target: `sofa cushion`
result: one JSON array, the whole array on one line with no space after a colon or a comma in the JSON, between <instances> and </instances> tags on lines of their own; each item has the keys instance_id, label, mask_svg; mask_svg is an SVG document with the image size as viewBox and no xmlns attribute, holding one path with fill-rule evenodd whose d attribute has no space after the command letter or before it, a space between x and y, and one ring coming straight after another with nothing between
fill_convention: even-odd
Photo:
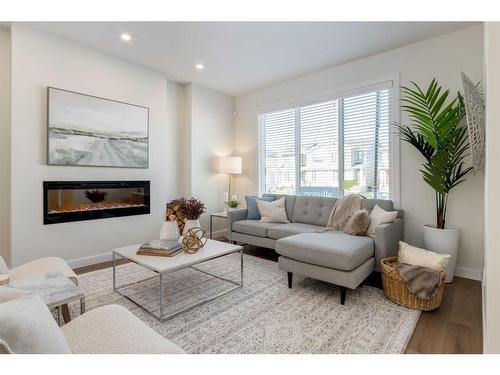
<instances>
[{"instance_id":1,"label":"sofa cushion","mask_svg":"<svg viewBox=\"0 0 500 375\"><path fill-rule=\"evenodd\" d=\"M322 266L345 271L349 271L354 269L374 255L374 243L372 237L348 235L342 232L326 232L324 233L303 233L281 239L276 242L276 252L286 257L308 263Z\"/></svg>"},{"instance_id":2,"label":"sofa cushion","mask_svg":"<svg viewBox=\"0 0 500 375\"><path fill-rule=\"evenodd\" d=\"M336 200L335 198L314 197L306 196L297 196L295 200L295 204L291 221L293 222L310 224L322 226L326 226Z\"/></svg>"},{"instance_id":3,"label":"sofa cushion","mask_svg":"<svg viewBox=\"0 0 500 375\"><path fill-rule=\"evenodd\" d=\"M268 228L280 224L274 223L267 223L261 222L257 220L241 220L233 223L232 231L260 237L267 237L268 232Z\"/></svg>"},{"instance_id":4,"label":"sofa cushion","mask_svg":"<svg viewBox=\"0 0 500 375\"><path fill-rule=\"evenodd\" d=\"M373 199L363 199L362 202L362 209L365 209L370 213L376 205L377 205L387 211L393 211L394 209L393 201L389 200Z\"/></svg>"},{"instance_id":5,"label":"sofa cushion","mask_svg":"<svg viewBox=\"0 0 500 375\"><path fill-rule=\"evenodd\" d=\"M0 337L6 342L8 347L13 353L24 354L64 354L71 353L70 349L61 331L49 310L37 294L13 288L2 286L0 289Z\"/></svg>"},{"instance_id":6,"label":"sofa cushion","mask_svg":"<svg viewBox=\"0 0 500 375\"><path fill-rule=\"evenodd\" d=\"M293 235L301 233L312 233L319 232L325 229L324 227L309 224L297 223L289 223L287 224L279 224L272 227L268 229L267 237L274 239L279 239Z\"/></svg>"},{"instance_id":7,"label":"sofa cushion","mask_svg":"<svg viewBox=\"0 0 500 375\"><path fill-rule=\"evenodd\" d=\"M247 196L245 197L247 209L247 219L250 220L260 220L261 216L257 205L257 200L261 200L269 202L272 202L275 198L271 196L265 196L261 198L260 198L256 196Z\"/></svg>"}]
</instances>

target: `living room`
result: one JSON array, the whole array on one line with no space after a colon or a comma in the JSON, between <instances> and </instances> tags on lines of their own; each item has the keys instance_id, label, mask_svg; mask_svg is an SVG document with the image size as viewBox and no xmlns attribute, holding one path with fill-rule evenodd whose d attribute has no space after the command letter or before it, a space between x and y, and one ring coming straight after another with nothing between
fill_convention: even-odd
<instances>
[{"instance_id":1,"label":"living room","mask_svg":"<svg viewBox=\"0 0 500 375\"><path fill-rule=\"evenodd\" d=\"M499 321L500 297L495 289L500 265L496 216L498 181L495 120L500 116L498 107L500 26L484 14L473 19L459 15L437 21L416 15L413 21L363 19L351 15L345 20L271 16L267 19L255 16L247 22L229 12L223 23L220 16L163 20L142 16L78 18L61 10L56 23L51 15L33 17L13 5L0 24L0 352L16 354L218 354L300 354L310 361L313 354L500 354Z\"/></svg>"}]
</instances>

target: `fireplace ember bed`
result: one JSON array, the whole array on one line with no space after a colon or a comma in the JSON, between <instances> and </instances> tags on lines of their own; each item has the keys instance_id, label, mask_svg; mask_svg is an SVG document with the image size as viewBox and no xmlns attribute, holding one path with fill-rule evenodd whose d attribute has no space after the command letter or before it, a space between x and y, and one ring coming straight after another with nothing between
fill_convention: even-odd
<instances>
[{"instance_id":1,"label":"fireplace ember bed","mask_svg":"<svg viewBox=\"0 0 500 375\"><path fill-rule=\"evenodd\" d=\"M146 214L150 214L150 181L43 181L44 199L44 224L51 224L78 221Z\"/></svg>"}]
</instances>

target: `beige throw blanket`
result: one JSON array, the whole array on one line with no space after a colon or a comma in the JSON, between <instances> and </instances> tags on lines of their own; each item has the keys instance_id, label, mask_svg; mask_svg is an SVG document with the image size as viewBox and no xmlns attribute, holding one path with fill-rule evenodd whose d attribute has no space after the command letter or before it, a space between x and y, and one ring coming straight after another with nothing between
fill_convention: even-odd
<instances>
[{"instance_id":1,"label":"beige throw blanket","mask_svg":"<svg viewBox=\"0 0 500 375\"><path fill-rule=\"evenodd\" d=\"M333 231L341 230L344 228L349 218L357 211L361 209L361 202L363 198L357 194L353 194L338 199L335 203L329 218L327 225L327 230L335 230Z\"/></svg>"},{"instance_id":2,"label":"beige throw blanket","mask_svg":"<svg viewBox=\"0 0 500 375\"><path fill-rule=\"evenodd\" d=\"M437 270L426 267L405 264L403 263L394 263L394 268L402 277L411 293L422 299L429 299L435 296L439 288L440 280L440 276Z\"/></svg>"}]
</instances>

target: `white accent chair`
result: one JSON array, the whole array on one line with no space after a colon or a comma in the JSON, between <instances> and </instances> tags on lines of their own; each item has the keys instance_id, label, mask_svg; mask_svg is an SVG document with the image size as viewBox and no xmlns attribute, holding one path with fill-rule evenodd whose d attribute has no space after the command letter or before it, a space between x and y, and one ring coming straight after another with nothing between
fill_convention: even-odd
<instances>
[{"instance_id":1,"label":"white accent chair","mask_svg":"<svg viewBox=\"0 0 500 375\"><path fill-rule=\"evenodd\" d=\"M182 349L159 334L139 319L124 307L117 305L108 305L94 309L76 318L62 328L58 327L47 307L36 294L3 286L0 290L0 354L12 353L27 354L143 354L172 354L185 353Z\"/></svg>"}]
</instances>

